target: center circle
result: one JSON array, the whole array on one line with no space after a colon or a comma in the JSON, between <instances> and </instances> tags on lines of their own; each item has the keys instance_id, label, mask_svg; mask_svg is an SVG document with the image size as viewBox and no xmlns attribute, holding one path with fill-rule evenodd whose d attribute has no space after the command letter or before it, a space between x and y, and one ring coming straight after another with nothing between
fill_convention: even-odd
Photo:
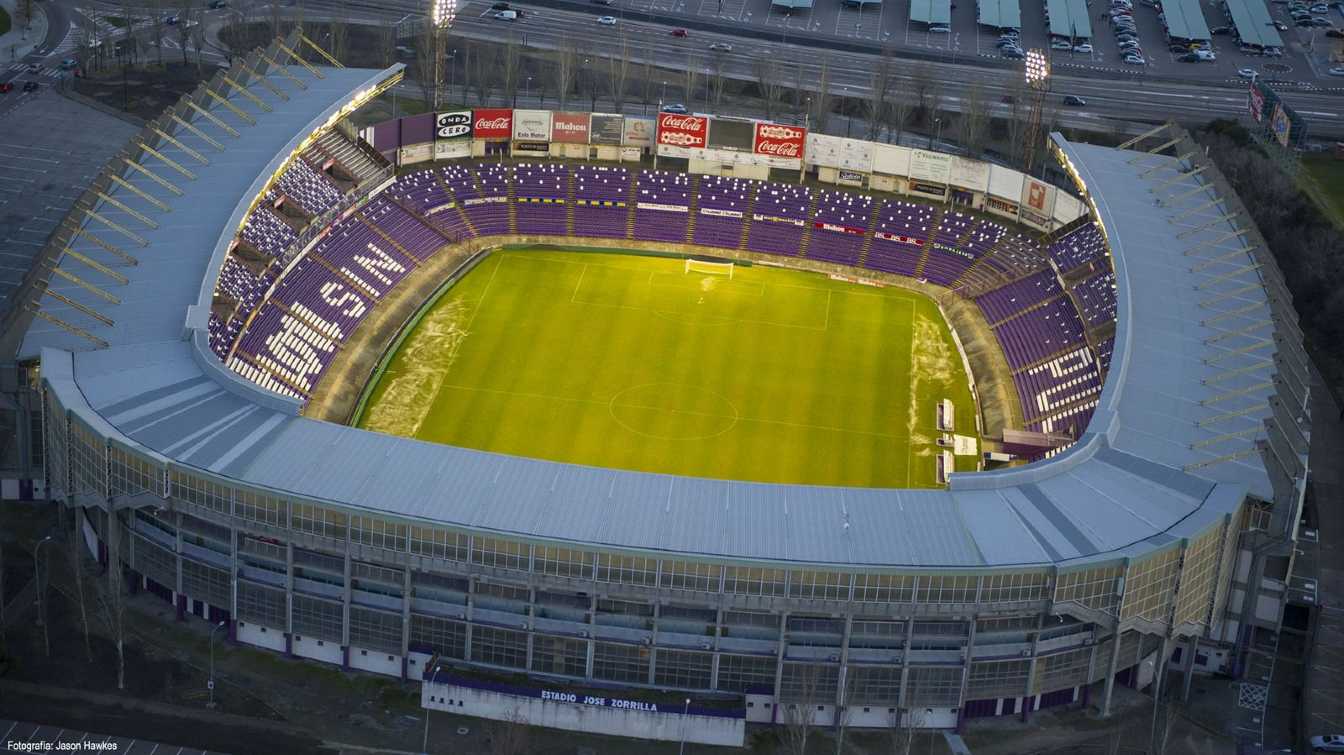
<instances>
[{"instance_id":1,"label":"center circle","mask_svg":"<svg viewBox=\"0 0 1344 755\"><path fill-rule=\"evenodd\" d=\"M736 406L722 394L707 387L666 382L653 382L634 386L616 393L609 402L609 412L614 420L626 430L647 438L678 441L707 439L719 436L731 430L741 418Z\"/></svg>"}]
</instances>

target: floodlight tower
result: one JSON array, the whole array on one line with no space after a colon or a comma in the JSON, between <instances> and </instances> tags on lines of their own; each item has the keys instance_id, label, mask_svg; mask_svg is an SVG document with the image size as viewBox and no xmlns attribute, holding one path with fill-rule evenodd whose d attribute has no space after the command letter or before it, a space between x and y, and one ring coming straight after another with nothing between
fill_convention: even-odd
<instances>
[{"instance_id":1,"label":"floodlight tower","mask_svg":"<svg viewBox=\"0 0 1344 755\"><path fill-rule=\"evenodd\" d=\"M1023 159L1024 169L1029 175L1032 171L1035 155L1042 137L1042 114L1045 98L1050 88L1050 78L1049 65L1044 52L1037 48L1026 52L1025 63L1025 78L1030 97L1029 119L1023 146Z\"/></svg>"},{"instance_id":2,"label":"floodlight tower","mask_svg":"<svg viewBox=\"0 0 1344 755\"><path fill-rule=\"evenodd\" d=\"M431 13L430 20L433 25L434 41L434 71L433 100L432 104L435 111L439 108L444 75L445 55L445 38L455 19L457 7L457 0L431 0Z\"/></svg>"}]
</instances>

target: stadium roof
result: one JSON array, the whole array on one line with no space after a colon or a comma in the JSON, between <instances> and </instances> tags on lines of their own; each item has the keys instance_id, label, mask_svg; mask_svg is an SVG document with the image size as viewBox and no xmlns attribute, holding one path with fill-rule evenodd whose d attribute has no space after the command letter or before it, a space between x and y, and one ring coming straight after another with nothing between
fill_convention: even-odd
<instances>
[{"instance_id":1,"label":"stadium roof","mask_svg":"<svg viewBox=\"0 0 1344 755\"><path fill-rule=\"evenodd\" d=\"M1086 0L1047 0L1050 22L1050 31L1052 35L1074 39L1091 39L1093 35L1091 25L1089 10Z\"/></svg>"},{"instance_id":2,"label":"stadium roof","mask_svg":"<svg viewBox=\"0 0 1344 755\"><path fill-rule=\"evenodd\" d=\"M1021 29L1021 13L1019 0L978 0L978 22L982 25L1003 29Z\"/></svg>"},{"instance_id":3,"label":"stadium roof","mask_svg":"<svg viewBox=\"0 0 1344 755\"><path fill-rule=\"evenodd\" d=\"M931 24L950 24L950 0L910 0L910 20Z\"/></svg>"},{"instance_id":4,"label":"stadium roof","mask_svg":"<svg viewBox=\"0 0 1344 755\"><path fill-rule=\"evenodd\" d=\"M1248 345L1260 336L1225 337L1228 330L1259 331L1269 320L1268 308L1248 250L1219 251L1220 264L1242 265L1239 273L1196 272L1173 242L1179 227L1185 244L1223 243L1232 221L1200 177L1188 202L1211 205L1197 225L1177 222L1187 211L1153 200L1156 182L1186 169L1178 159L1056 140L1086 185L1114 254L1119 312L1112 366L1092 422L1080 442L1053 459L1002 472L956 475L946 490L832 488L725 481L594 468L489 453L379 434L297 416L297 404L269 393L227 371L208 349L203 307L209 301L220 256L251 196L289 150L343 104L392 72L323 70L326 94L256 118L284 122L257 131L258 139L198 167L198 181L185 182L176 237L155 234L141 253L147 262L125 269L147 297L156 288L171 304L139 303L137 327L113 330L111 347L70 354L52 347L88 347L49 330L33 333L29 346L42 346L42 376L61 404L99 432L190 470L202 470L284 495L445 525L588 546L745 560L823 564L967 568L1097 562L1137 556L1205 529L1237 509L1248 491L1267 500L1274 494L1265 467L1254 452L1266 407L1265 358ZM168 286L197 291L193 307ZM185 160L182 148L162 145L169 159ZM204 148L185 135L183 147ZM191 340L179 338L185 318Z\"/></svg>"},{"instance_id":5,"label":"stadium roof","mask_svg":"<svg viewBox=\"0 0 1344 755\"><path fill-rule=\"evenodd\" d=\"M1169 36L1174 39L1182 39L1198 41L1211 41L1211 35L1198 0L1166 0L1162 5L1162 10L1165 16Z\"/></svg>"},{"instance_id":6,"label":"stadium roof","mask_svg":"<svg viewBox=\"0 0 1344 755\"><path fill-rule=\"evenodd\" d=\"M1227 9L1242 43L1267 47L1283 47L1283 41L1271 18L1264 0L1227 0Z\"/></svg>"}]
</instances>

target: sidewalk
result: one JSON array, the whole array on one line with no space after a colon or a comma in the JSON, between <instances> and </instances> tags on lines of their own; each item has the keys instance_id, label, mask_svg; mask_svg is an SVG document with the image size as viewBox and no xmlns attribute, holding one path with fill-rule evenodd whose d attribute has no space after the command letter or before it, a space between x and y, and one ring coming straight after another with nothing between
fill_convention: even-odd
<instances>
[{"instance_id":1,"label":"sidewalk","mask_svg":"<svg viewBox=\"0 0 1344 755\"><path fill-rule=\"evenodd\" d=\"M48 21L45 9L38 0L31 0L33 15L32 21L24 25L18 21L17 10L22 0L0 0L0 6L9 16L11 23L10 31L0 36L0 63L7 65L21 59L44 42L47 32Z\"/></svg>"}]
</instances>

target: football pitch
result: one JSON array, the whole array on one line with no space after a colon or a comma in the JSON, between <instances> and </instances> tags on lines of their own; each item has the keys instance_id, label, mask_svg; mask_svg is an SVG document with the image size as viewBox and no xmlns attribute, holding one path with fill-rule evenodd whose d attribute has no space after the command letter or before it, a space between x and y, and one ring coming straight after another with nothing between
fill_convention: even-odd
<instances>
[{"instance_id":1,"label":"football pitch","mask_svg":"<svg viewBox=\"0 0 1344 755\"><path fill-rule=\"evenodd\" d=\"M946 324L934 302L907 290L856 285L815 274L762 266L735 266L731 277L717 272L686 272L684 260L629 254L544 249L497 250L427 307L368 390L355 424L366 429L481 450L602 467L749 481L880 487L934 486L937 401L953 401L957 433L978 438L969 381ZM976 469L975 456L956 457L962 472Z\"/></svg>"}]
</instances>

